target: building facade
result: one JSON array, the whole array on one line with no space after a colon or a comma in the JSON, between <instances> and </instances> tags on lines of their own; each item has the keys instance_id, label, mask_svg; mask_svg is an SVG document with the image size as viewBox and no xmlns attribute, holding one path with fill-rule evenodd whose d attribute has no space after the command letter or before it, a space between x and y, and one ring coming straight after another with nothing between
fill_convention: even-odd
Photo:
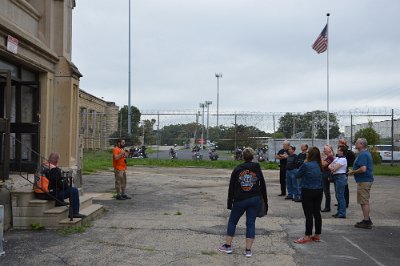
<instances>
[{"instance_id":1,"label":"building facade","mask_svg":"<svg viewBox=\"0 0 400 266\"><path fill-rule=\"evenodd\" d=\"M75 6L75 0L1 0L0 5L0 174L0 178L7 178L8 173L15 171L30 172L34 171L40 161L54 151L60 153L60 166L74 170L78 167L80 158L78 145L79 93L79 80L82 75L71 60L72 11Z\"/></svg>"},{"instance_id":2,"label":"building facade","mask_svg":"<svg viewBox=\"0 0 400 266\"><path fill-rule=\"evenodd\" d=\"M399 142L400 138L400 120L398 119L393 119L393 121L391 120L387 120L375 122L372 122L372 128L379 134L381 138L391 138L392 136L392 132L393 130L393 136L394 142ZM345 135L350 137L351 136L354 138L355 133L362 129L365 129L369 127L369 123L363 123L359 124L356 124L351 127L346 125L345 130ZM392 125L393 125L393 129L392 130Z\"/></svg>"},{"instance_id":3,"label":"building facade","mask_svg":"<svg viewBox=\"0 0 400 266\"><path fill-rule=\"evenodd\" d=\"M118 129L118 113L119 109L114 102L108 102L94 96L80 89L79 94L79 130L80 148L88 150L103 150L110 147L109 136Z\"/></svg>"}]
</instances>

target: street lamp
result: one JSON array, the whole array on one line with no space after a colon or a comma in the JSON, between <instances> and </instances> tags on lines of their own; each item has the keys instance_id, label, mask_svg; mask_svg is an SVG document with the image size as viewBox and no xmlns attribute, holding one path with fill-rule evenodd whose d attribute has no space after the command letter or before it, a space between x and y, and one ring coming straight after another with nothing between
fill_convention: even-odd
<instances>
[{"instance_id":1,"label":"street lamp","mask_svg":"<svg viewBox=\"0 0 400 266\"><path fill-rule=\"evenodd\" d=\"M217 128L219 125L219 78L220 78L224 77L222 75L222 73L215 73L215 77L217 78Z\"/></svg>"},{"instance_id":2,"label":"street lamp","mask_svg":"<svg viewBox=\"0 0 400 266\"><path fill-rule=\"evenodd\" d=\"M201 141L203 145L204 143L204 111L205 105L204 103L200 103L199 106L201 109L202 107L202 121L201 136Z\"/></svg>"},{"instance_id":3,"label":"street lamp","mask_svg":"<svg viewBox=\"0 0 400 266\"><path fill-rule=\"evenodd\" d=\"M212 103L212 101L205 101L205 105L207 108L207 120L206 135L206 140L210 139L209 138L209 105L213 104Z\"/></svg>"}]
</instances>

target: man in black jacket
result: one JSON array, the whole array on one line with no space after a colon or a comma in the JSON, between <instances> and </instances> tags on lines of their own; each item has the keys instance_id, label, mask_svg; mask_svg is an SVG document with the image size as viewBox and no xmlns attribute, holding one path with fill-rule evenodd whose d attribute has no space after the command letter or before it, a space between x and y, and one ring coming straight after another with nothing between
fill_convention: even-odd
<instances>
[{"instance_id":1,"label":"man in black jacket","mask_svg":"<svg viewBox=\"0 0 400 266\"><path fill-rule=\"evenodd\" d=\"M68 205L64 201L64 199L71 197L72 202L73 218L85 218L86 216L79 213L80 202L79 197L79 192L77 188L69 186L67 178L63 177L62 170L57 166L59 158L59 153L51 153L48 160L48 166L49 170L47 174L49 181L49 190L51 195L57 199L55 205L58 206L63 206Z\"/></svg>"}]
</instances>

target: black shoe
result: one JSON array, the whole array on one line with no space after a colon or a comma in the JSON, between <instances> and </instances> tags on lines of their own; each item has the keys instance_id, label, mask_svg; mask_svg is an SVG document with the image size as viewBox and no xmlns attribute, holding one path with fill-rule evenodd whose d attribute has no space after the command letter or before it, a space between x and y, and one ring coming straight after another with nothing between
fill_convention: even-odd
<instances>
[{"instance_id":1,"label":"black shoe","mask_svg":"<svg viewBox=\"0 0 400 266\"><path fill-rule=\"evenodd\" d=\"M296 199L293 201L298 202L302 202L302 200L300 199Z\"/></svg>"},{"instance_id":2,"label":"black shoe","mask_svg":"<svg viewBox=\"0 0 400 266\"><path fill-rule=\"evenodd\" d=\"M118 194L117 193L116 200L125 200L125 199L122 195Z\"/></svg>"},{"instance_id":3,"label":"black shoe","mask_svg":"<svg viewBox=\"0 0 400 266\"><path fill-rule=\"evenodd\" d=\"M83 219L87 217L88 216L78 213L77 214L73 214L73 218L79 218ZM71 218L70 214L68 217Z\"/></svg>"},{"instance_id":4,"label":"black shoe","mask_svg":"<svg viewBox=\"0 0 400 266\"><path fill-rule=\"evenodd\" d=\"M132 198L127 195L127 194L123 194L122 197L124 199L130 199Z\"/></svg>"},{"instance_id":5,"label":"black shoe","mask_svg":"<svg viewBox=\"0 0 400 266\"><path fill-rule=\"evenodd\" d=\"M337 218L341 218L345 219L346 217L347 216L337 215L339 214L336 214L332 215L332 217Z\"/></svg>"},{"instance_id":6,"label":"black shoe","mask_svg":"<svg viewBox=\"0 0 400 266\"><path fill-rule=\"evenodd\" d=\"M55 207L66 206L68 206L68 203L64 201L62 202L60 202L56 201L55 203Z\"/></svg>"},{"instance_id":7,"label":"black shoe","mask_svg":"<svg viewBox=\"0 0 400 266\"><path fill-rule=\"evenodd\" d=\"M334 204L334 206L338 206L338 204Z\"/></svg>"},{"instance_id":8,"label":"black shoe","mask_svg":"<svg viewBox=\"0 0 400 266\"><path fill-rule=\"evenodd\" d=\"M324 208L324 209L320 211L322 212L330 212L331 210L332 209Z\"/></svg>"},{"instance_id":9,"label":"black shoe","mask_svg":"<svg viewBox=\"0 0 400 266\"><path fill-rule=\"evenodd\" d=\"M284 198L286 199L284 200L293 200L293 198L288 196Z\"/></svg>"},{"instance_id":10,"label":"black shoe","mask_svg":"<svg viewBox=\"0 0 400 266\"><path fill-rule=\"evenodd\" d=\"M370 229L372 229L372 221L368 220L362 220L361 222L357 222L354 226L357 228Z\"/></svg>"}]
</instances>

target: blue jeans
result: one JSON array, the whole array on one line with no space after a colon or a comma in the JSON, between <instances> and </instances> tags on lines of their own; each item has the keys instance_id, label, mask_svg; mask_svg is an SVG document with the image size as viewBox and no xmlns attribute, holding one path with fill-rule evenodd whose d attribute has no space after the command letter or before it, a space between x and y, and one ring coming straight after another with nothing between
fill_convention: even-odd
<instances>
[{"instance_id":1,"label":"blue jeans","mask_svg":"<svg viewBox=\"0 0 400 266\"><path fill-rule=\"evenodd\" d=\"M299 198L297 199L301 199L302 197L301 188L301 184L300 186L301 182L301 178L296 178L296 180L298 188L299 194Z\"/></svg>"},{"instance_id":2,"label":"blue jeans","mask_svg":"<svg viewBox=\"0 0 400 266\"><path fill-rule=\"evenodd\" d=\"M345 188L347 184L347 178L346 174L336 174L338 175L333 175L335 190L335 195L338 202L338 210L336 214L339 216L346 216L346 202L344 194L345 194Z\"/></svg>"},{"instance_id":3,"label":"blue jeans","mask_svg":"<svg viewBox=\"0 0 400 266\"><path fill-rule=\"evenodd\" d=\"M286 170L286 179L287 193L287 197L294 198L295 193L295 189L293 185L293 178L295 178L295 172L293 172L297 169L292 169L294 170Z\"/></svg>"},{"instance_id":4,"label":"blue jeans","mask_svg":"<svg viewBox=\"0 0 400 266\"><path fill-rule=\"evenodd\" d=\"M298 171L298 169L295 169L291 170L287 170L287 174L290 178L291 187L292 191L293 198L296 199L301 199L301 191L299 185L301 179L297 180L296 175Z\"/></svg>"},{"instance_id":5,"label":"blue jeans","mask_svg":"<svg viewBox=\"0 0 400 266\"><path fill-rule=\"evenodd\" d=\"M77 188L76 187L72 187L72 206L73 214L78 214L79 212L80 203L79 196L79 192ZM70 197L70 192L69 188L62 190L58 190L54 193L53 194L57 199L58 201L63 202L64 200L65 199Z\"/></svg>"},{"instance_id":6,"label":"blue jeans","mask_svg":"<svg viewBox=\"0 0 400 266\"><path fill-rule=\"evenodd\" d=\"M262 200L260 196L256 196L250 198L239 201L234 201L229 219L228 224L227 231L227 235L233 237L235 234L236 227L238 222L242 215L246 212L246 238L250 238L255 239L255 222L258 210L260 206Z\"/></svg>"}]
</instances>

